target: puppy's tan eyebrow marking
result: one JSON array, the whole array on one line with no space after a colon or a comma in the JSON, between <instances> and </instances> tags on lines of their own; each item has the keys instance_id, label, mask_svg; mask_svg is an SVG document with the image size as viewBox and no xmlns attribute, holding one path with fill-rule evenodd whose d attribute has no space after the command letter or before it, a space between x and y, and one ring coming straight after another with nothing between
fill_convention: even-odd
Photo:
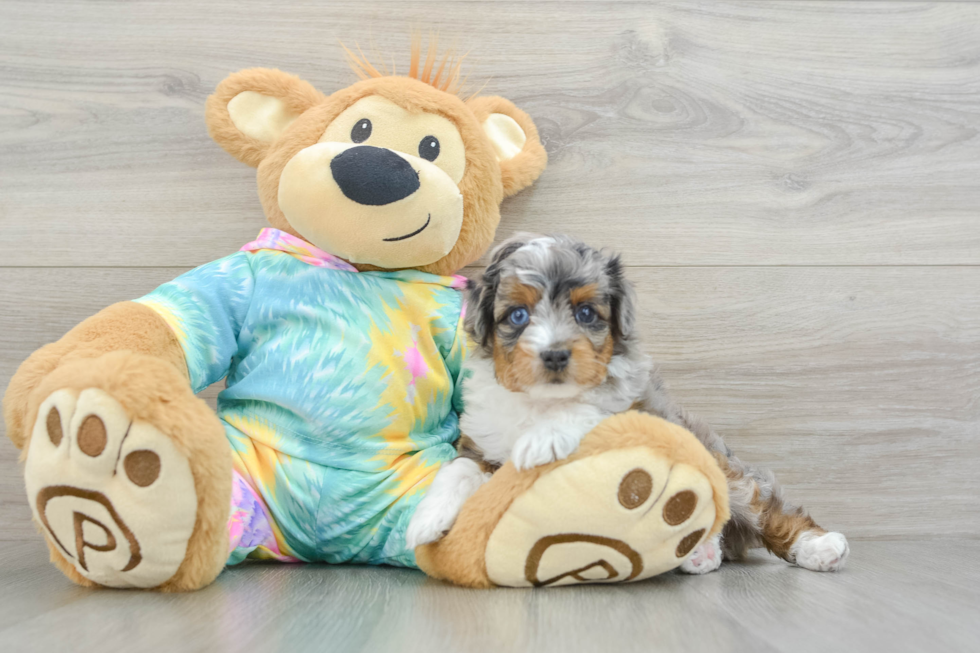
<instances>
[{"instance_id":1,"label":"puppy's tan eyebrow marking","mask_svg":"<svg viewBox=\"0 0 980 653\"><path fill-rule=\"evenodd\" d=\"M593 301L596 299L598 291L598 285L595 283L591 283L586 285L573 288L570 292L570 299L573 304L579 304L584 302Z\"/></svg>"},{"instance_id":2,"label":"puppy's tan eyebrow marking","mask_svg":"<svg viewBox=\"0 0 980 653\"><path fill-rule=\"evenodd\" d=\"M536 305L541 298L541 291L536 287L516 282L510 282L503 292L512 305L523 305L529 307Z\"/></svg>"}]
</instances>

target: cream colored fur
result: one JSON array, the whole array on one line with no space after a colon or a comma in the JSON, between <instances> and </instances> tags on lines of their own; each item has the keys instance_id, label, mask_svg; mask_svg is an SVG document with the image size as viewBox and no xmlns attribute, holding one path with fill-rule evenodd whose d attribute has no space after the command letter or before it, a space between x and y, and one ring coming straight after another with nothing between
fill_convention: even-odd
<instances>
[{"instance_id":1,"label":"cream colored fur","mask_svg":"<svg viewBox=\"0 0 980 653\"><path fill-rule=\"evenodd\" d=\"M531 119L506 99L495 97L475 98L467 102L415 79L400 77L369 78L326 97L303 81L279 71L255 68L228 77L208 101L207 118L211 136L224 148L244 162L258 167L259 194L269 222L275 227L308 240L329 252L358 259L352 262L362 269L413 267L438 274L451 274L477 259L491 243L499 220L499 205L504 196L511 195L532 184L547 164L547 156ZM302 201L303 210L292 200L285 201L291 216L302 215L300 220L287 216L280 193L284 170L302 151L321 142L337 120L347 125L345 111L367 99L384 99L412 117L425 114L448 122L456 130L465 151L464 172L457 185L462 202L462 219L452 248L433 261L424 261L440 250L437 246L418 256L411 241L398 245L385 244L370 252L361 245L353 246L355 225L363 224L368 211L343 213L344 204L329 203L330 213L312 213L313 198ZM275 124L281 124L283 114L299 114L272 144L237 130L228 108L230 102L246 91L281 100L281 109L271 112ZM309 226L317 220L340 222L323 235ZM416 153L406 145L393 143L395 150L413 157ZM513 153L521 137L517 131L524 135L519 151ZM294 190L302 180L294 180L288 187ZM318 179L307 175L310 185L315 186ZM513 155L501 161L500 151ZM485 128L485 122L494 114L498 115ZM417 215L406 217L418 225ZM447 222L446 231L458 228ZM293 222L303 222L303 231ZM345 131L338 127L336 138ZM453 179L453 169L445 172Z\"/></svg>"},{"instance_id":2,"label":"cream colored fur","mask_svg":"<svg viewBox=\"0 0 980 653\"><path fill-rule=\"evenodd\" d=\"M117 401L130 419L150 424L171 439L177 452L189 461L196 499L196 515L192 533L188 539L186 556L173 577L156 588L165 591L182 591L202 587L210 583L222 569L228 554L227 520L231 489L231 452L220 422L204 401L194 396L184 375L159 358L125 351L115 351L93 358L65 363L49 374L29 393L26 420L33 428L40 404L57 391L68 391L76 396L87 389L99 389ZM89 584L48 540L54 562L74 580ZM150 310L136 304L125 303L127 310ZM156 318L166 329L157 332L171 334L161 318Z\"/></svg>"},{"instance_id":3,"label":"cream colored fur","mask_svg":"<svg viewBox=\"0 0 980 653\"><path fill-rule=\"evenodd\" d=\"M587 460L605 453L631 449L641 450L652 458L687 466L694 477L703 477L709 485L714 514L703 538L708 538L718 533L729 517L726 479L713 458L694 436L680 427L664 420L634 411L612 416L590 432L582 441L578 450L566 459L520 472L511 464L506 464L466 502L454 526L447 536L434 543L416 548L416 556L419 566L431 576L471 587L491 587L496 584L487 572L487 561L495 556L488 549L491 537L516 500L530 490L539 480L557 469L583 461L589 469L589 483L610 480L609 473L621 471L613 466L594 474L601 467L589 465ZM525 520L547 520L547 513L551 508L540 502L532 501L533 506L521 510ZM538 536L556 535L541 528ZM500 541L498 546L510 546L509 542Z\"/></svg>"}]
</instances>

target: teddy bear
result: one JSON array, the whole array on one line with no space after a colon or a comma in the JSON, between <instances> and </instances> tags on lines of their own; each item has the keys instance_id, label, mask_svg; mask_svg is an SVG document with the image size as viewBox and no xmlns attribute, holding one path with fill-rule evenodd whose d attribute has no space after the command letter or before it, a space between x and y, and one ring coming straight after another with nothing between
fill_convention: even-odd
<instances>
[{"instance_id":1,"label":"teddy bear","mask_svg":"<svg viewBox=\"0 0 980 653\"><path fill-rule=\"evenodd\" d=\"M208 133L226 151L257 170L258 195L270 226L238 251L188 272L138 299L111 305L32 354L14 375L2 401L8 436L23 453L26 494L54 565L78 585L182 591L206 587L226 567L250 559L419 567L433 577L468 586L537 586L639 580L675 567L729 519L725 478L711 455L683 428L637 412L618 415L597 426L570 458L522 472L507 464L468 502L447 537L412 551L404 543L408 521L440 466L455 456L466 340L463 327L465 278L454 274L480 257L494 239L502 200L533 184L548 158L532 119L503 97L458 97L459 64L415 44L407 75L384 74L363 58L353 58L361 80L328 96L297 77L273 69L248 69L226 77L205 104ZM215 413L195 393L224 378Z\"/></svg>"}]
</instances>

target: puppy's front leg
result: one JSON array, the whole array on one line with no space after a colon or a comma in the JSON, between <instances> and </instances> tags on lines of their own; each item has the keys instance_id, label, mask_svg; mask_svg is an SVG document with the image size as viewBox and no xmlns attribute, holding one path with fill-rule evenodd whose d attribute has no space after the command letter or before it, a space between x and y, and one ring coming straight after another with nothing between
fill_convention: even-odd
<instances>
[{"instance_id":1,"label":"puppy's front leg","mask_svg":"<svg viewBox=\"0 0 980 653\"><path fill-rule=\"evenodd\" d=\"M466 458L457 458L443 465L438 472L429 489L417 507L406 532L406 544L409 549L441 539L453 525L464 503L490 478L491 474L483 472L476 461Z\"/></svg>"},{"instance_id":2,"label":"puppy's front leg","mask_svg":"<svg viewBox=\"0 0 980 653\"><path fill-rule=\"evenodd\" d=\"M511 456L513 463L518 470L528 469L566 458L576 450L583 437L602 421L604 416L590 407L582 407L587 410L570 409L554 419L543 420L532 427L519 437L513 448Z\"/></svg>"}]
</instances>

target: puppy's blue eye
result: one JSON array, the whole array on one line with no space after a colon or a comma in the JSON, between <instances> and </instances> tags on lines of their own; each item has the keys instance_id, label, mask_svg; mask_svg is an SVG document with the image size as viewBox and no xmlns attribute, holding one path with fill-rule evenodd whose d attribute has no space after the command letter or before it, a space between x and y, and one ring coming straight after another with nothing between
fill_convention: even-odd
<instances>
[{"instance_id":1,"label":"puppy's blue eye","mask_svg":"<svg viewBox=\"0 0 980 653\"><path fill-rule=\"evenodd\" d=\"M529 321L530 316L528 310L522 307L520 307L512 310L508 315L508 321L514 326L520 327L526 325Z\"/></svg>"},{"instance_id":2,"label":"puppy's blue eye","mask_svg":"<svg viewBox=\"0 0 980 653\"><path fill-rule=\"evenodd\" d=\"M595 309L591 306L586 304L587 305L581 305L576 308L574 313L576 321L581 324L590 324L594 322L597 316Z\"/></svg>"}]
</instances>

